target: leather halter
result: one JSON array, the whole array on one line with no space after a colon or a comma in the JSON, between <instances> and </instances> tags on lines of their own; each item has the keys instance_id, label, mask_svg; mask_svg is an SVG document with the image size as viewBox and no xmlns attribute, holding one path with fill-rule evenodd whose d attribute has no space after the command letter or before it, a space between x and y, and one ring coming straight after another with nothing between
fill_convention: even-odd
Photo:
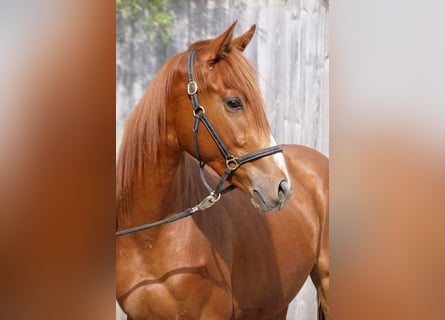
<instances>
[{"instance_id":1,"label":"leather halter","mask_svg":"<svg viewBox=\"0 0 445 320\"><path fill-rule=\"evenodd\" d=\"M194 50L190 52L188 62L188 78L189 82L187 86L187 91L192 103L194 119L195 118L193 126L193 140L195 157L200 163L200 174L202 182L208 191L218 196L235 188L231 185L221 191L221 189L224 183L234 171L244 164L277 153L282 152L282 148L278 145L259 150L243 156L239 157L232 155L219 136L207 117L204 108L199 102L198 87L194 75L194 62L195 52ZM199 122L202 122L222 154L226 161L226 168L217 185L213 191L205 179L204 172L205 163L201 161L201 158L199 153L198 136Z\"/></svg>"},{"instance_id":2,"label":"leather halter","mask_svg":"<svg viewBox=\"0 0 445 320\"><path fill-rule=\"evenodd\" d=\"M188 78L187 91L192 103L194 119L193 128L193 141L195 157L199 161L200 167L200 176L203 184L210 194L203 199L200 203L193 207L161 220L135 227L122 230L116 232L116 236L119 236L144 230L181 219L191 215L198 211L202 211L211 207L220 199L221 195L233 190L234 186L230 185L222 190L223 185L234 171L244 164L261 158L275 154L283 151L281 147L277 145L256 151L240 157L232 155L222 140L219 136L207 117L204 107L200 105L198 93L198 86L194 74L194 64L195 50L190 52L188 60ZM215 188L213 190L206 180L204 168L205 164L201 159L199 151L198 138L199 123L202 122L222 154L226 161L226 168Z\"/></svg>"}]
</instances>

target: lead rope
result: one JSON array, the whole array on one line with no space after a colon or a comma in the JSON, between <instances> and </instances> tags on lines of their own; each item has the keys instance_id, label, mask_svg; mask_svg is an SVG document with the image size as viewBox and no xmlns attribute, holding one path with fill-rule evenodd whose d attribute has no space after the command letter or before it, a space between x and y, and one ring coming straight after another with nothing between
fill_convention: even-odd
<instances>
[{"instance_id":1,"label":"lead rope","mask_svg":"<svg viewBox=\"0 0 445 320\"><path fill-rule=\"evenodd\" d=\"M166 218L155 222L131 228L121 230L116 232L115 234L117 237L128 234L144 230L175 221L186 217L192 215L196 212L205 210L209 208L215 204L220 198L221 194L217 195L212 193L204 198L200 203L193 207L185 210L172 216Z\"/></svg>"}]
</instances>

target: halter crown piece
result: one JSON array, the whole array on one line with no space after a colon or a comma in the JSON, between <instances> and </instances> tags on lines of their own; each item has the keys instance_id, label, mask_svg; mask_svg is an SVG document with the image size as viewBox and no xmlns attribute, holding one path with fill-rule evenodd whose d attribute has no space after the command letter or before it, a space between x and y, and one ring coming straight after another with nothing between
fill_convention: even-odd
<instances>
[{"instance_id":1,"label":"halter crown piece","mask_svg":"<svg viewBox=\"0 0 445 320\"><path fill-rule=\"evenodd\" d=\"M259 150L243 156L239 157L232 155L219 136L207 117L204 107L200 105L198 93L198 85L194 76L194 63L195 51L190 51L188 62L188 78L187 91L192 103L194 119L193 128L193 140L195 158L199 161L201 181L210 194L202 200L199 204L182 212L158 221L132 228L121 230L116 232L116 236L120 236L131 233L144 230L181 219L191 215L198 211L203 211L213 206L220 198L224 194L234 189L234 185L230 185L223 189L223 185L234 171L244 164L261 158L275 154L283 151L280 146L274 146ZM211 188L205 177L205 164L201 159L199 151L198 138L199 123L201 122L207 130L224 157L226 161L226 169L214 189Z\"/></svg>"}]
</instances>

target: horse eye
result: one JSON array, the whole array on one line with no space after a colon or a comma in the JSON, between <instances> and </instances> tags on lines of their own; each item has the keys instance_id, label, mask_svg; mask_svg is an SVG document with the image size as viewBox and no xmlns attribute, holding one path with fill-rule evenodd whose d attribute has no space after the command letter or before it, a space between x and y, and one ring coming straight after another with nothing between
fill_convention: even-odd
<instances>
[{"instance_id":1,"label":"horse eye","mask_svg":"<svg viewBox=\"0 0 445 320\"><path fill-rule=\"evenodd\" d=\"M243 108L243 105L240 99L238 98L228 98L225 102L226 107L232 110L239 110Z\"/></svg>"}]
</instances>

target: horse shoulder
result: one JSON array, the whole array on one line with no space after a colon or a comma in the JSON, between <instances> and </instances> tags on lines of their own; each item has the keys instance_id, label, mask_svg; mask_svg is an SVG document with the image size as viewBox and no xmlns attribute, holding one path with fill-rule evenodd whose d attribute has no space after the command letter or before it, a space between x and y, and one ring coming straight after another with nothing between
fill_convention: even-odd
<instances>
[{"instance_id":1,"label":"horse shoulder","mask_svg":"<svg viewBox=\"0 0 445 320\"><path fill-rule=\"evenodd\" d=\"M157 233L156 244L148 245L152 242L149 238L142 240L144 233L130 239L121 239L120 248L117 252L117 268L119 268L119 276L117 280L117 297L119 303L131 318L188 319L217 318L221 315L229 317L232 311L232 301L227 289L229 285L221 279L222 265L214 266L215 263L223 263L219 261L215 262L215 254L211 255L211 247L202 234L197 228L191 217L166 225L145 234ZM120 257L124 252L126 257Z\"/></svg>"}]
</instances>

